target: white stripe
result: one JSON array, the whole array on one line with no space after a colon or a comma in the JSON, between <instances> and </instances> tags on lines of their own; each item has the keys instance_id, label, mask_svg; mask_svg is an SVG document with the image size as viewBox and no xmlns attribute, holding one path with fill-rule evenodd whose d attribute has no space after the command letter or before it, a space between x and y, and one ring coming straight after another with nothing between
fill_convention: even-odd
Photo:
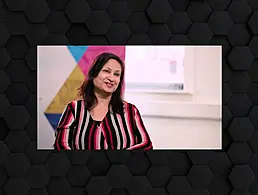
<instances>
[{"instance_id":1,"label":"white stripe","mask_svg":"<svg viewBox=\"0 0 258 195\"><path fill-rule=\"evenodd\" d=\"M123 141L123 150L126 146L128 141L126 135L126 134L122 121L121 116L118 114L116 114L119 124L121 128Z\"/></svg>"},{"instance_id":2,"label":"white stripe","mask_svg":"<svg viewBox=\"0 0 258 195\"><path fill-rule=\"evenodd\" d=\"M97 145L97 149L101 149L101 143L100 145L101 141L101 131L102 133L101 128L100 126L97 130L98 131L97 134L98 132L97 137L97 141L98 139Z\"/></svg>"},{"instance_id":3,"label":"white stripe","mask_svg":"<svg viewBox=\"0 0 258 195\"><path fill-rule=\"evenodd\" d=\"M117 127L115 121L113 114L109 114L111 115L111 119L114 126L117 138L117 149L120 149L120 144L121 146L120 139L119 132Z\"/></svg>"},{"instance_id":4,"label":"white stripe","mask_svg":"<svg viewBox=\"0 0 258 195\"><path fill-rule=\"evenodd\" d=\"M85 125L83 130L81 139L82 149L85 149L85 145L84 141L86 130L88 126L90 116L89 112L86 112L87 114ZM83 110L85 107L82 107ZM85 111L84 112L85 114Z\"/></svg>"},{"instance_id":5,"label":"white stripe","mask_svg":"<svg viewBox=\"0 0 258 195\"><path fill-rule=\"evenodd\" d=\"M77 132L75 142L75 146L77 146L76 150L77 149L79 149L79 137L81 129L82 121L84 120L82 120L84 115L83 102L82 100L80 113L79 115L79 119ZM77 113L78 101L77 101L75 113L76 113L75 116Z\"/></svg>"},{"instance_id":6,"label":"white stripe","mask_svg":"<svg viewBox=\"0 0 258 195\"><path fill-rule=\"evenodd\" d=\"M104 149L108 149L108 145L107 144L106 139L104 139Z\"/></svg>"},{"instance_id":7,"label":"white stripe","mask_svg":"<svg viewBox=\"0 0 258 195\"><path fill-rule=\"evenodd\" d=\"M69 140L69 136L70 128L69 128L73 122L74 121L72 117L69 122L66 126L65 131L64 129L65 137L65 141L66 147L70 149L68 141Z\"/></svg>"},{"instance_id":8,"label":"white stripe","mask_svg":"<svg viewBox=\"0 0 258 195\"><path fill-rule=\"evenodd\" d=\"M77 111L78 101L75 101L75 114L74 118L76 119L76 115Z\"/></svg>"}]
</instances>

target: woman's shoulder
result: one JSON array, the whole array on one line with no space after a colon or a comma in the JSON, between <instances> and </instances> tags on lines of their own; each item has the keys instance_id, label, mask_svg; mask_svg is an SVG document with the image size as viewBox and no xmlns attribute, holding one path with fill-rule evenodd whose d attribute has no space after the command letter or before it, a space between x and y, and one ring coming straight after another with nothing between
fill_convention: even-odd
<instances>
[{"instance_id":1,"label":"woman's shoulder","mask_svg":"<svg viewBox=\"0 0 258 195\"><path fill-rule=\"evenodd\" d=\"M78 105L82 105L83 104L83 100L81 99L76 99L69 101L67 104L67 106L72 106L74 108Z\"/></svg>"},{"instance_id":2,"label":"woman's shoulder","mask_svg":"<svg viewBox=\"0 0 258 195\"><path fill-rule=\"evenodd\" d=\"M122 100L123 103L125 107L130 107L134 109L134 108L138 108L135 106L136 105L132 103L124 100Z\"/></svg>"}]
</instances>

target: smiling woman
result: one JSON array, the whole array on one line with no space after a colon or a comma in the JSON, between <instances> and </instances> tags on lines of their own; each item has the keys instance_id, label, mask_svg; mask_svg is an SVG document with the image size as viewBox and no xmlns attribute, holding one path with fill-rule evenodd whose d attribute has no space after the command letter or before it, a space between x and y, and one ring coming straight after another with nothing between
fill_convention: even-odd
<instances>
[{"instance_id":1,"label":"smiling woman","mask_svg":"<svg viewBox=\"0 0 258 195\"><path fill-rule=\"evenodd\" d=\"M117 150L132 150L141 149L146 150L153 149L152 143L144 125L139 111L136 106L126 101L122 100L122 92L124 76L124 63L118 56L111 53L101 53L94 61L89 71L86 79L79 89L79 95L83 98L80 100L75 100L66 105L55 132L55 139L54 148L58 150L79 150L83 149L92 150L106 149Z\"/></svg>"}]
</instances>

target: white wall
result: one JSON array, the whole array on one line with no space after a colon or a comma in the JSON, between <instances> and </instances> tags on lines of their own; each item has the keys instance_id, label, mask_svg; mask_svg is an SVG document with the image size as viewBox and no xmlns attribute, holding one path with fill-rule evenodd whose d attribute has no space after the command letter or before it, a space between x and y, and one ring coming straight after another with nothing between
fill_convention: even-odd
<instances>
[{"instance_id":1,"label":"white wall","mask_svg":"<svg viewBox=\"0 0 258 195\"><path fill-rule=\"evenodd\" d=\"M126 99L136 105L142 114L145 125L152 139L153 143L155 149L220 149L222 146L221 121L221 51L221 47L201 47L188 47L185 63L185 79L186 91L182 93L162 94L157 94L135 93L130 92L126 93Z\"/></svg>"},{"instance_id":2,"label":"white wall","mask_svg":"<svg viewBox=\"0 0 258 195\"><path fill-rule=\"evenodd\" d=\"M38 68L37 67L38 73L38 115L37 120L38 118L37 139L37 145L39 149L51 149L54 142L54 133L53 129L44 114L45 111L68 77L76 65L76 62L70 53L66 46L38 46L37 52Z\"/></svg>"},{"instance_id":3,"label":"white wall","mask_svg":"<svg viewBox=\"0 0 258 195\"><path fill-rule=\"evenodd\" d=\"M135 104L139 109L142 115L146 127L153 141L154 149L201 149L208 148L219 149L222 147L221 124L221 47L186 47L185 72L185 92L181 93L154 94L126 92L125 97L126 100ZM38 52L38 69L39 73L38 80L38 149L51 149L54 139L53 130L43 113L62 85L76 64L66 47L39 47Z\"/></svg>"}]
</instances>

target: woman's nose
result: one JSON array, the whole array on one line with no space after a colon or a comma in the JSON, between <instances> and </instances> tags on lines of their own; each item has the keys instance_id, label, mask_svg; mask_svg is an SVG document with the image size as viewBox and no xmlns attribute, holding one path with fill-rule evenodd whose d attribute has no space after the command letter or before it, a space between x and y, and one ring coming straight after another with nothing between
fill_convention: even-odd
<instances>
[{"instance_id":1,"label":"woman's nose","mask_svg":"<svg viewBox=\"0 0 258 195\"><path fill-rule=\"evenodd\" d=\"M113 74L109 74L108 77L108 79L113 81L114 79L114 75Z\"/></svg>"},{"instance_id":2,"label":"woman's nose","mask_svg":"<svg viewBox=\"0 0 258 195\"><path fill-rule=\"evenodd\" d=\"M114 76L113 75L109 75L108 78L109 81L114 81Z\"/></svg>"}]
</instances>

